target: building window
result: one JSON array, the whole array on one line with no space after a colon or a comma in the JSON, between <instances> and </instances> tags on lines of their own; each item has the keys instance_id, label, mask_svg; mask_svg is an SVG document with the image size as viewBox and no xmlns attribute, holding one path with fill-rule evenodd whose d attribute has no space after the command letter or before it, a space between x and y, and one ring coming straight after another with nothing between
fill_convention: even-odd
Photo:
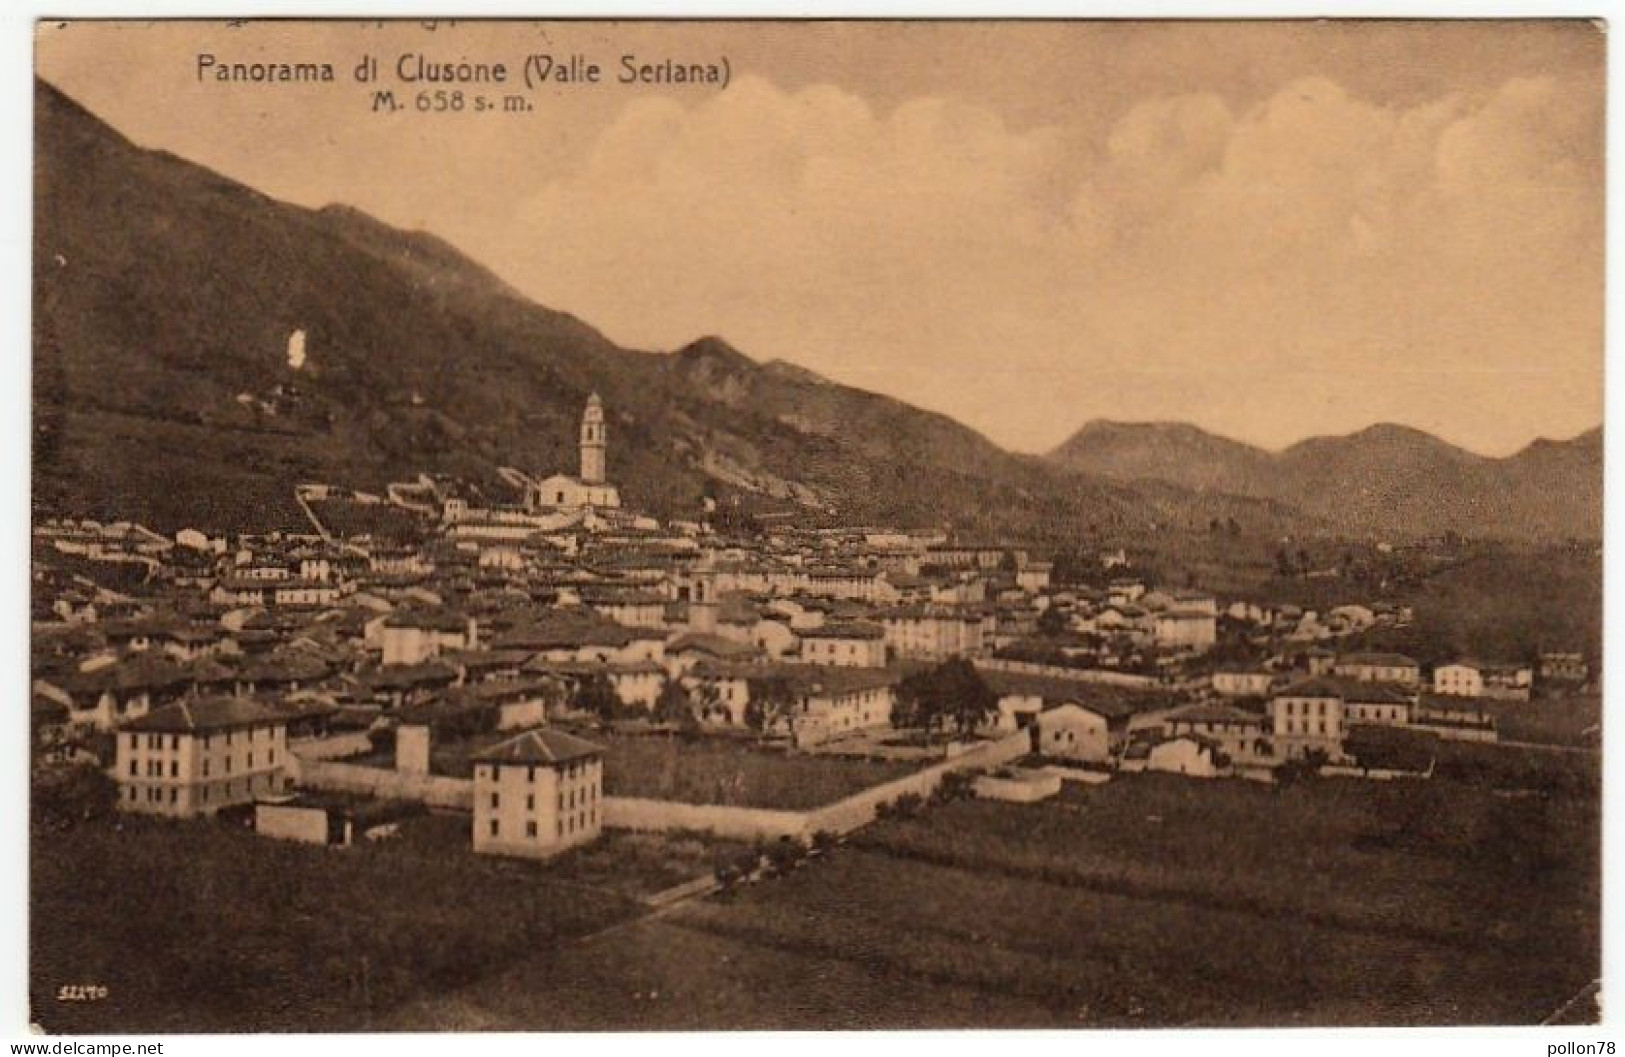
<instances>
[{"instance_id":1,"label":"building window","mask_svg":"<svg viewBox=\"0 0 1625 1057\"><path fill-rule=\"evenodd\" d=\"M493 792L490 799L491 801L490 805L492 810L495 810L499 808L500 798L498 793Z\"/></svg>"},{"instance_id":2,"label":"building window","mask_svg":"<svg viewBox=\"0 0 1625 1057\"><path fill-rule=\"evenodd\" d=\"M526 801L526 809L533 812L535 808L535 798L534 794L527 794Z\"/></svg>"},{"instance_id":3,"label":"building window","mask_svg":"<svg viewBox=\"0 0 1625 1057\"><path fill-rule=\"evenodd\" d=\"M490 836L495 837L499 836L500 830L499 820L495 819L491 819L489 825Z\"/></svg>"},{"instance_id":4,"label":"building window","mask_svg":"<svg viewBox=\"0 0 1625 1057\"><path fill-rule=\"evenodd\" d=\"M137 776L138 774L137 760L131 759L129 765L129 774L132 776Z\"/></svg>"},{"instance_id":5,"label":"building window","mask_svg":"<svg viewBox=\"0 0 1625 1057\"><path fill-rule=\"evenodd\" d=\"M175 778L179 776L178 761L171 761L170 768L170 777Z\"/></svg>"},{"instance_id":6,"label":"building window","mask_svg":"<svg viewBox=\"0 0 1625 1057\"><path fill-rule=\"evenodd\" d=\"M538 834L538 829L536 821L530 819L526 824L526 833L527 837L535 838Z\"/></svg>"}]
</instances>

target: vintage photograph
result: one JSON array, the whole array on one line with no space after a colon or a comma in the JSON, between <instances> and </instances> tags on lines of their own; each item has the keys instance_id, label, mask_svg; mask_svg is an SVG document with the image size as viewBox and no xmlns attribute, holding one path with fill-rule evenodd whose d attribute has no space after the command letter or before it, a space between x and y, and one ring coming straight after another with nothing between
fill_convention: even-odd
<instances>
[{"instance_id":1,"label":"vintage photograph","mask_svg":"<svg viewBox=\"0 0 1625 1057\"><path fill-rule=\"evenodd\" d=\"M28 1018L45 1034L1594 1026L1601 1020L1605 26L1575 19L1418 21L41 21L35 25L32 265Z\"/></svg>"}]
</instances>

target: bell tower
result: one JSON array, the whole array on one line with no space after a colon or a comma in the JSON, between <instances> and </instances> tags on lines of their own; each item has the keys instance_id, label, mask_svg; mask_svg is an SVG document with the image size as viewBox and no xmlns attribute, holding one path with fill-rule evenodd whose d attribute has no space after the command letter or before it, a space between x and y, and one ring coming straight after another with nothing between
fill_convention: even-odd
<instances>
[{"instance_id":1,"label":"bell tower","mask_svg":"<svg viewBox=\"0 0 1625 1057\"><path fill-rule=\"evenodd\" d=\"M580 440L581 465L580 476L583 482L590 484L602 484L606 478L606 427L601 399L596 392L590 396L582 418Z\"/></svg>"},{"instance_id":2,"label":"bell tower","mask_svg":"<svg viewBox=\"0 0 1625 1057\"><path fill-rule=\"evenodd\" d=\"M712 634L716 631L718 611L717 586L712 557L707 551L691 574L688 598L688 628L690 632Z\"/></svg>"}]
</instances>

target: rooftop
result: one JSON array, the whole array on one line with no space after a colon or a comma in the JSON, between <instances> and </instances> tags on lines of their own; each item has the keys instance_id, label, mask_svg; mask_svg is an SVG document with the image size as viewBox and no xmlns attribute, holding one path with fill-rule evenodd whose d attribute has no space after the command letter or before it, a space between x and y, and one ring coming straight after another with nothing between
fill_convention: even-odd
<instances>
[{"instance_id":1,"label":"rooftop","mask_svg":"<svg viewBox=\"0 0 1625 1057\"><path fill-rule=\"evenodd\" d=\"M527 731L474 755L472 761L479 763L538 765L558 765L578 760L601 756L605 750L592 742L561 731L544 728Z\"/></svg>"},{"instance_id":2,"label":"rooftop","mask_svg":"<svg viewBox=\"0 0 1625 1057\"><path fill-rule=\"evenodd\" d=\"M214 697L197 700L185 700L159 708L123 724L120 729L127 732L201 734L285 723L285 718L251 699L231 697Z\"/></svg>"}]
</instances>

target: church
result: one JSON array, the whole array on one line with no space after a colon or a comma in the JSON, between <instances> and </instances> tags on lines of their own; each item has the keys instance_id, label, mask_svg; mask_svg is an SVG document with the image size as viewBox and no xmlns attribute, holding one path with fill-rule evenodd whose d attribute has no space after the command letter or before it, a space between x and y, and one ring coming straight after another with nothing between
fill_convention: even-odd
<instances>
[{"instance_id":1,"label":"church","mask_svg":"<svg viewBox=\"0 0 1625 1057\"><path fill-rule=\"evenodd\" d=\"M596 392L588 400L582 419L580 435L580 477L561 474L553 475L534 484L527 496L527 507L532 510L552 510L589 508L619 508L621 504L618 488L606 481L607 457L607 432L602 400Z\"/></svg>"}]
</instances>

